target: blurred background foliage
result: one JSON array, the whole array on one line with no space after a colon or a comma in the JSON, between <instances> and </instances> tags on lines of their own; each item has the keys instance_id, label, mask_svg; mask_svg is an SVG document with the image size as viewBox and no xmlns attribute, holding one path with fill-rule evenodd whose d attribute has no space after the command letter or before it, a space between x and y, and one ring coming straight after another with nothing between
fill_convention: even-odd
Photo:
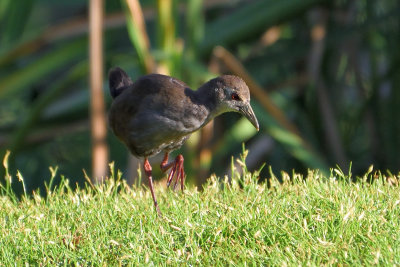
<instances>
[{"instance_id":1,"label":"blurred background foliage","mask_svg":"<svg viewBox=\"0 0 400 267\"><path fill-rule=\"evenodd\" d=\"M134 80L145 73L160 72L179 78L195 89L209 79L224 73L236 74L245 79L252 92L252 103L260 124L260 132L256 132L248 122L237 114L225 114L217 118L200 132L194 134L180 151L185 155L185 166L190 183L200 185L212 173L223 176L231 166L231 156L241 153L243 141L250 152L247 161L249 169L258 169L265 161L276 172L282 170L306 173L308 168L319 168L324 172L337 165L347 172L352 161L352 174L363 174L372 163L376 169L398 173L400 165L400 2L393 0L280 0L189 0L185 1L171 0L123 0L104 2L104 74L113 66L123 67ZM0 0L0 156L11 150L10 164L14 170L19 169L25 178L28 188L33 189L41 186L49 175L48 166L59 166L59 171L74 183L85 180L82 169L91 170L91 148L89 115L88 2L75 0L62 1L40 0ZM109 131L107 139L110 151L110 158L130 182L134 182L138 161L130 158L127 150ZM111 101L108 90L107 77L104 77L104 93L108 108ZM266 167L261 174L261 178L270 177ZM154 177L163 177L159 171ZM162 161L156 157L153 162Z\"/></svg>"}]
</instances>

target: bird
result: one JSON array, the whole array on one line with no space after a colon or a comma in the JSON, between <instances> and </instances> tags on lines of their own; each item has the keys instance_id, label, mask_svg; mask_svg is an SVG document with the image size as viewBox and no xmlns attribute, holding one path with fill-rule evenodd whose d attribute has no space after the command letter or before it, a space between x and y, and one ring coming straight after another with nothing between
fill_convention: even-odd
<instances>
[{"instance_id":1,"label":"bird","mask_svg":"<svg viewBox=\"0 0 400 267\"><path fill-rule=\"evenodd\" d=\"M217 116L227 112L238 112L248 119L255 128L259 131L259 124L250 104L250 92L248 86L240 77L232 75L223 75L210 80L195 90L190 89L185 83L172 77L160 74L150 74L141 76L134 83L126 72L118 67L109 70L109 89L113 100L109 110L108 117L110 127L115 135L129 150L136 157L144 159L143 164L144 172L148 179L154 206L158 214L162 216L154 191L152 172L152 167L147 158L163 152L164 156L160 166L162 172L166 172L170 169L167 180L168 188L175 177L175 187L180 180L180 190L184 190L185 175L183 163L185 158L180 154L172 161L168 162L169 154L173 151L179 149L192 133L200 129Z\"/></svg>"}]
</instances>

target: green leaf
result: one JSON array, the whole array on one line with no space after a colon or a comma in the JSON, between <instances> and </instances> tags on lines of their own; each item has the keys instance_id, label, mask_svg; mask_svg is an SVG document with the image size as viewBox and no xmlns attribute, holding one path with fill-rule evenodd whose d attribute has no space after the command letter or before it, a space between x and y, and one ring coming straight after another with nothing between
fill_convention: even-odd
<instances>
[{"instance_id":1,"label":"green leaf","mask_svg":"<svg viewBox=\"0 0 400 267\"><path fill-rule=\"evenodd\" d=\"M35 83L45 76L50 74L59 68L63 67L72 62L76 62L78 59L83 57L87 52L87 39L82 40L82 39L62 46L52 51L23 68L10 74L0 81L0 98L7 96L12 93L16 93Z\"/></svg>"},{"instance_id":2,"label":"green leaf","mask_svg":"<svg viewBox=\"0 0 400 267\"><path fill-rule=\"evenodd\" d=\"M217 45L228 46L235 43L258 35L269 27L277 24L308 10L312 6L326 1L324 0L283 0L279 1L271 0L260 0L252 2L237 9L229 15L220 18L206 27L206 38L204 38L200 48L202 53L208 53Z\"/></svg>"},{"instance_id":3,"label":"green leaf","mask_svg":"<svg viewBox=\"0 0 400 267\"><path fill-rule=\"evenodd\" d=\"M141 10L136 10L138 17L133 17L131 11L127 5L126 0L121 0L122 6L126 15L126 23L129 37L137 53L138 59L143 72L146 73L151 72L153 68L153 61L149 49L150 49L145 31L144 21L142 21L143 15ZM143 29L140 28L139 24L143 24Z\"/></svg>"},{"instance_id":4,"label":"green leaf","mask_svg":"<svg viewBox=\"0 0 400 267\"><path fill-rule=\"evenodd\" d=\"M22 1L5 1L5 3L0 4L0 15L4 14L4 19L1 20L2 24L1 28L2 30L1 38L3 43L8 43L13 41L20 37L23 32L30 15L34 2L33 0L26 0Z\"/></svg>"},{"instance_id":5,"label":"green leaf","mask_svg":"<svg viewBox=\"0 0 400 267\"><path fill-rule=\"evenodd\" d=\"M42 112L63 90L77 80L87 76L88 68L88 64L85 60L85 62L80 63L70 70L66 76L60 79L49 88L34 104L29 111L24 117L23 123L17 127L15 131L12 135L12 139L10 147L10 150L16 153L21 146L26 135L29 134L29 131L37 122Z\"/></svg>"},{"instance_id":6,"label":"green leaf","mask_svg":"<svg viewBox=\"0 0 400 267\"><path fill-rule=\"evenodd\" d=\"M198 51L198 47L202 40L204 36L204 18L202 9L203 5L203 0L189 0L188 2L186 18L186 48L189 53L189 57L190 56L195 58Z\"/></svg>"},{"instance_id":7,"label":"green leaf","mask_svg":"<svg viewBox=\"0 0 400 267\"><path fill-rule=\"evenodd\" d=\"M282 144L285 148L290 154L309 168L315 168L320 169L323 173L328 173L328 168L324 160L314 151L310 147L306 146L300 137L286 130L279 126L273 118L268 114L265 111L256 101L253 105L254 112L258 115L259 122L261 127L267 130L268 134L269 134L277 141Z\"/></svg>"}]
</instances>

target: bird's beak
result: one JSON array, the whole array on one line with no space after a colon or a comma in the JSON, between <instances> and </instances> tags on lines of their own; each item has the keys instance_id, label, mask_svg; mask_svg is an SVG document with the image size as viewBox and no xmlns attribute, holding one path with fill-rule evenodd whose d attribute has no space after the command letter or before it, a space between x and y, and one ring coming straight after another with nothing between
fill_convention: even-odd
<instances>
[{"instance_id":1,"label":"bird's beak","mask_svg":"<svg viewBox=\"0 0 400 267\"><path fill-rule=\"evenodd\" d=\"M250 103L249 103L240 107L240 113L248 119L257 130L258 132L259 130L259 124L257 119L250 105Z\"/></svg>"}]
</instances>

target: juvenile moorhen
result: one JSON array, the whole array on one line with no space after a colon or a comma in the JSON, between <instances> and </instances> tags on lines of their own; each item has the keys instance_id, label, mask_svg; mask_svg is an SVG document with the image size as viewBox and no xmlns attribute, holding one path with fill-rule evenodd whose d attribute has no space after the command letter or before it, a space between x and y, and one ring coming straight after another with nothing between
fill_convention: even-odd
<instances>
[{"instance_id":1,"label":"juvenile moorhen","mask_svg":"<svg viewBox=\"0 0 400 267\"><path fill-rule=\"evenodd\" d=\"M250 105L250 96L248 87L241 78L231 75L224 75L213 79L202 85L198 90L194 91L181 81L165 75L153 74L142 76L134 83L121 68L117 67L109 71L109 86L111 95L114 99L109 112L109 123L114 133L129 149L133 155L144 158L144 170L149 182L150 189L157 212L161 214L155 197L152 178L152 168L147 158L164 151L164 158L160 166L163 173L172 167L167 180L168 187L175 176L175 187L179 180L183 191L185 175L183 164L183 155L178 155L173 162L168 163L168 156L170 152L179 148L191 134L204 126L215 117L226 112L239 112L249 120L258 131L259 127L257 119Z\"/></svg>"}]
</instances>

